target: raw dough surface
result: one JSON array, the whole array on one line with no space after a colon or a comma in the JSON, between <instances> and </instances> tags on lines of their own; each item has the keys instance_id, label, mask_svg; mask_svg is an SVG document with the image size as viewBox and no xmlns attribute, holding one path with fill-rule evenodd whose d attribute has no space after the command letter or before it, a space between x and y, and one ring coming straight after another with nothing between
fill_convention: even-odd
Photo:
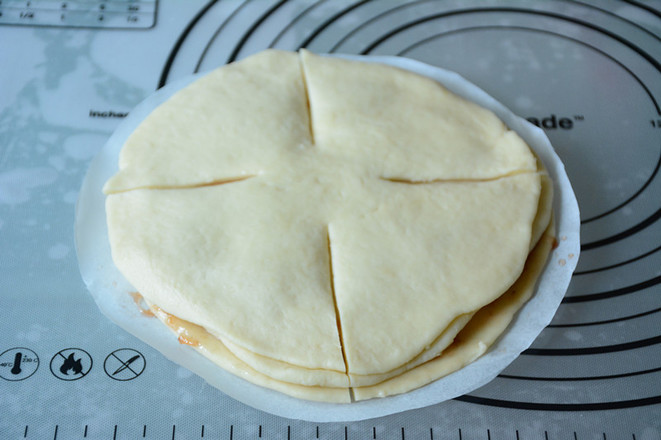
<instances>
[{"instance_id":1,"label":"raw dough surface","mask_svg":"<svg viewBox=\"0 0 661 440\"><path fill-rule=\"evenodd\" d=\"M252 383L284 393L291 396L307 400L337 403L347 403L351 402L350 392L348 388L341 388L314 386L307 386L284 382L274 379L255 370L238 358L219 340L209 333L202 327L167 313L157 306L151 305L154 315L159 319L178 336L179 340L197 350L202 354L224 369Z\"/></svg>"},{"instance_id":2,"label":"raw dough surface","mask_svg":"<svg viewBox=\"0 0 661 440\"><path fill-rule=\"evenodd\" d=\"M416 368L389 376L386 381L379 381L372 386L353 384L352 393L356 401L402 393L419 387L459 369L483 354L496 340L509 324L520 307L532 296L537 280L543 268L555 238L551 223L529 256L522 276L510 287L506 293L477 312L459 334L452 344L441 355L430 358ZM305 386L287 381L277 380L252 368L234 355L225 345L210 334L202 327L180 319L153 305L154 314L176 333L182 342L190 345L224 368L253 383L271 388L299 398L340 403L350 401L348 389L343 390L339 387L321 386ZM292 372L297 379L306 375L297 368ZM351 375L352 383L359 379Z\"/></svg>"},{"instance_id":3,"label":"raw dough surface","mask_svg":"<svg viewBox=\"0 0 661 440\"><path fill-rule=\"evenodd\" d=\"M341 384L337 375L348 374L357 385L397 374L432 347L439 353L452 341L443 332L456 333L461 327L451 328L460 316L469 315L501 296L520 276L532 243L541 230L537 225L550 215L544 211L544 193L534 155L519 137L491 113L452 94L434 82L398 69L324 58L302 51L300 62L296 54L268 51L220 69L178 93L149 116L128 140L120 156L120 172L106 184L108 225L114 262L141 295L179 318L201 326L220 344L226 353L258 374L274 373L274 378L288 379L296 368L322 372L298 383ZM255 371L228 350L223 341L263 373ZM278 370L284 363L294 367L291 371Z\"/></svg>"},{"instance_id":4,"label":"raw dough surface","mask_svg":"<svg viewBox=\"0 0 661 440\"><path fill-rule=\"evenodd\" d=\"M528 258L525 272L508 291L492 303L479 310L472 319L457 336L453 344L438 357L407 372L375 386L354 388L353 394L356 401L402 393L422 386L463 367L483 354L497 340L513 319L515 314L533 294L537 280L543 269L555 239L552 222Z\"/></svg>"},{"instance_id":5,"label":"raw dough surface","mask_svg":"<svg viewBox=\"0 0 661 440\"><path fill-rule=\"evenodd\" d=\"M504 176L514 172L536 170L535 160L528 147L515 132L511 131L491 112L469 101L459 98L431 79L406 71L375 63L359 63L327 57L320 57L302 50L302 62L311 106L312 124L315 141L320 149L333 151L352 161L359 161L369 165L372 172L387 178L417 181L460 179L486 179Z\"/></svg>"},{"instance_id":6,"label":"raw dough surface","mask_svg":"<svg viewBox=\"0 0 661 440\"><path fill-rule=\"evenodd\" d=\"M300 147L311 144L306 97L297 54L278 51L265 51L256 56L214 71L182 90L148 116L127 141L120 154L119 173L107 182L104 191L111 193L139 188L182 187L225 181L261 173L272 161L278 161L282 154L295 153Z\"/></svg>"}]
</instances>

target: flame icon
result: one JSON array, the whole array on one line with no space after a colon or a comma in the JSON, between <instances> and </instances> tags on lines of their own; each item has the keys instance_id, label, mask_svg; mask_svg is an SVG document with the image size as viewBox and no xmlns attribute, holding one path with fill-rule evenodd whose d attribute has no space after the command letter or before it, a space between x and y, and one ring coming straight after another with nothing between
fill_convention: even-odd
<instances>
[{"instance_id":1,"label":"flame icon","mask_svg":"<svg viewBox=\"0 0 661 440\"><path fill-rule=\"evenodd\" d=\"M83 368L80 357L77 361L74 357L74 353L71 353L65 360L59 370L62 374L69 375L69 371L73 369L73 374L79 374L82 372Z\"/></svg>"}]
</instances>

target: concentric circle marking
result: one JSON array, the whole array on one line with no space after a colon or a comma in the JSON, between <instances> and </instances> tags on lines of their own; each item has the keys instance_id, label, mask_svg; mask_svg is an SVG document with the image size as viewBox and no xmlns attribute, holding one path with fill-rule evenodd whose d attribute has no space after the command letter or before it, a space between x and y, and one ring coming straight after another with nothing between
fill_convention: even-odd
<instances>
[{"instance_id":1,"label":"concentric circle marking","mask_svg":"<svg viewBox=\"0 0 661 440\"><path fill-rule=\"evenodd\" d=\"M631 408L661 403L659 388L649 389L649 378L659 374L659 366L639 365L639 371L593 371L590 362L608 364L618 352L625 358L630 351L654 349L659 343L659 332L654 333L650 323L661 309L658 273L649 270L661 264L659 243L638 247L634 243L653 235L659 226L658 196L661 155L657 145L646 152L657 160L644 160L645 177L627 186L627 193L608 198L609 206L598 204L599 209L591 210L583 221L587 237L582 258L587 263L575 273L581 276L583 290L571 289L559 312L559 319L550 325L523 362L533 377L506 373L502 380L519 378L519 391L527 386L533 389L541 382L583 381L588 384L606 381L625 395L633 393L635 398L612 399L604 395L601 402L562 404L568 398L559 391L542 397L546 402L522 402L514 395L484 397L462 396L456 400L482 405L554 411L577 411ZM418 32L411 23L422 23L440 19L439 23L450 23L446 18L482 13L487 16L485 26L508 27L495 19L506 14L522 17L527 31L558 37L605 57L629 75L640 87L643 97L636 105L650 105L650 114L660 114L655 81L661 71L661 63L651 55L649 41L661 42L661 38L642 26L597 6L568 0L560 0L549 4L553 11L520 7L465 7L448 11L447 3L422 0L401 4L382 2L380 11L372 2L353 1L331 10L327 0L320 0L297 6L289 21L285 20L273 29L263 32L267 24L272 29L279 11L291 5L273 1L255 11L242 31L227 35L241 21L246 19L245 3L235 6L225 21L211 24L204 21L212 9L224 7L225 2L210 2L181 37L169 63L164 67L161 86L165 83L177 52L194 27L209 25L214 33L212 38L202 42L203 52L195 57L194 70L238 58L247 48L280 46L293 50L303 47L328 45L333 53L348 46L360 48L349 52L384 52L384 43L397 40L404 26L417 32L413 44L420 45L430 32ZM633 63L600 45L581 40L574 34L566 35L536 26L541 17L571 26L582 32L587 31L640 58L641 63ZM566 376L555 378L545 370L547 363L567 359L579 368L576 374L561 368L553 371ZM564 330L583 338L588 338L597 331L621 343L604 344L595 339L562 339ZM570 147L579 146L596 159L601 159L597 143L579 144ZM632 392L624 378L639 379L641 386ZM228 53L210 50L214 43L223 40ZM473 19L469 24L444 35L467 33L468 26L477 27ZM627 342L622 342L621 326L628 326ZM619 277L623 271L636 275L623 280ZM377 30L368 38L363 38L367 30ZM546 344L545 332L556 345ZM629 160L630 151L623 151L623 159ZM618 21L622 27L604 26ZM628 307L626 298L635 298ZM585 84L574 85L579 89Z\"/></svg>"}]
</instances>

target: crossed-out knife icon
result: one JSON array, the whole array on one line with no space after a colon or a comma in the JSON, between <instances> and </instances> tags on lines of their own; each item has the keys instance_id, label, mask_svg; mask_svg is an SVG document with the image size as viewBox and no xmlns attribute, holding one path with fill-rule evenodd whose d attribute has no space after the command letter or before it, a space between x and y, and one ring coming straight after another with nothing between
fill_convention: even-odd
<instances>
[{"instance_id":1,"label":"crossed-out knife icon","mask_svg":"<svg viewBox=\"0 0 661 440\"><path fill-rule=\"evenodd\" d=\"M112 374L113 376L123 371L129 367L131 363L132 363L141 357L139 355L135 355L125 362L123 362L121 366L116 370Z\"/></svg>"}]
</instances>

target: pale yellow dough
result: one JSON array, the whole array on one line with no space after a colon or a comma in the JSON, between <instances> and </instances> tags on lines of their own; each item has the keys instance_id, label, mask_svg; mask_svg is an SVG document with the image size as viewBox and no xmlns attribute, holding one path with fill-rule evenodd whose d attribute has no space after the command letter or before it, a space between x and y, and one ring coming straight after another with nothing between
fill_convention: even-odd
<instances>
[{"instance_id":1,"label":"pale yellow dough","mask_svg":"<svg viewBox=\"0 0 661 440\"><path fill-rule=\"evenodd\" d=\"M348 388L339 388L316 386L307 386L284 382L274 379L255 370L238 358L219 340L209 333L202 327L169 314L157 306L151 305L154 315L172 330L178 337L181 343L189 345L206 357L227 371L252 383L281 392L290 396L307 400L337 403L351 403L351 396Z\"/></svg>"},{"instance_id":2,"label":"pale yellow dough","mask_svg":"<svg viewBox=\"0 0 661 440\"><path fill-rule=\"evenodd\" d=\"M336 387L349 386L347 375L335 371L318 369L308 369L256 354L224 339L220 340L231 353L243 361L255 370L280 381L305 385L312 385L326 387ZM408 363L386 373L365 375L350 374L350 382L352 387L362 387L374 385L399 375L438 356L454 339L456 335L472 317L474 313L458 316L441 334L431 346ZM541 178L542 188L538 210L533 225L533 236L535 242L531 245L536 245L544 230L548 226L551 209L552 193L552 183L546 174L542 171ZM539 250L533 255L540 255ZM552 232L547 229L547 235Z\"/></svg>"},{"instance_id":3,"label":"pale yellow dough","mask_svg":"<svg viewBox=\"0 0 661 440\"><path fill-rule=\"evenodd\" d=\"M107 194L138 188L184 187L228 180L262 173L273 161L277 161L285 154L295 154L298 149L311 143L306 99L297 54L278 51L265 51L256 56L214 71L180 91L149 115L128 139L120 154L119 173L107 182L104 189Z\"/></svg>"},{"instance_id":4,"label":"pale yellow dough","mask_svg":"<svg viewBox=\"0 0 661 440\"><path fill-rule=\"evenodd\" d=\"M108 227L113 259L122 273L148 301L207 332L204 354L236 374L244 367L253 382L282 391L287 383L305 387L297 394L304 397L310 388L330 389L332 396L316 392L316 398L341 401L348 386L363 387L418 371L449 346L476 311L500 297L520 277L529 252L548 223L552 186L525 143L493 114L449 92L431 80L390 67L319 57L303 50L300 58L287 52L267 51L217 70L183 90L153 112L128 140L120 156L120 172L106 184Z\"/></svg>"},{"instance_id":5,"label":"pale yellow dough","mask_svg":"<svg viewBox=\"0 0 661 440\"><path fill-rule=\"evenodd\" d=\"M515 314L530 298L534 291L537 279L543 270L555 238L552 222L541 237L528 259L525 272L509 290L495 301L481 309L457 336L453 344L438 357L407 372L375 386L354 388L353 395L357 401L403 393L418 388L459 369L483 355L505 330L512 320Z\"/></svg>"},{"instance_id":6,"label":"pale yellow dough","mask_svg":"<svg viewBox=\"0 0 661 440\"><path fill-rule=\"evenodd\" d=\"M354 384L350 395L348 388L325 386L303 386L297 383L275 379L244 363L220 341L208 333L204 328L171 315L156 306L152 306L156 316L175 332L182 343L188 344L230 372L255 384L271 388L292 396L305 399L341 403L348 403L352 394L354 400L364 400L401 393L418 388L459 369L479 357L495 342L512 320L515 314L532 295L555 238L553 226L551 222L527 259L524 272L520 278L500 297L477 312L459 334L450 347L442 353L429 358L418 366L390 376L386 379L371 386ZM305 377L305 373L298 367L296 378Z\"/></svg>"},{"instance_id":7,"label":"pale yellow dough","mask_svg":"<svg viewBox=\"0 0 661 440\"><path fill-rule=\"evenodd\" d=\"M464 99L459 98L430 79L410 72L375 63L360 63L334 58L317 56L303 50L301 54L311 108L313 131L317 146L323 150L330 150L350 160L365 163L372 172L387 178L420 181L459 179L486 179L504 176L513 172L534 171L537 166L528 146L515 132L509 130L492 112Z\"/></svg>"}]
</instances>

